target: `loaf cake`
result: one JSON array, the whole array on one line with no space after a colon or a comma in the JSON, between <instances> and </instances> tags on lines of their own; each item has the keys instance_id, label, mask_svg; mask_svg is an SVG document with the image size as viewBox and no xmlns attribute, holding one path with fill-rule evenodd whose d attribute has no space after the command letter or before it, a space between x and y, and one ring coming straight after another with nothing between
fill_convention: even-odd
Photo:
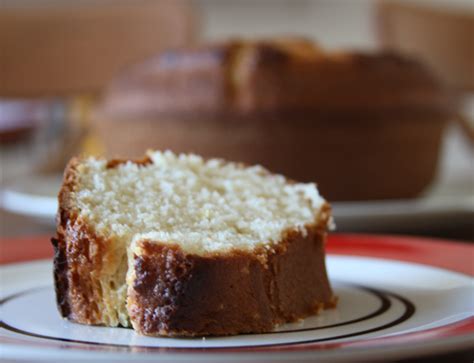
<instances>
[{"instance_id":1,"label":"loaf cake","mask_svg":"<svg viewBox=\"0 0 474 363\"><path fill-rule=\"evenodd\" d=\"M324 249L327 232L332 223L330 206L319 194L314 183L298 183L272 173L260 166L251 166L214 159L206 160L196 155L149 151L144 159L136 161L75 158L67 166L60 195L56 237L52 239L55 248L54 271L58 307L62 316L77 323L95 325L132 327L140 334L155 336L200 336L266 332L283 323L298 320L335 305L336 301L331 289L325 269Z\"/></svg>"},{"instance_id":2,"label":"loaf cake","mask_svg":"<svg viewBox=\"0 0 474 363\"><path fill-rule=\"evenodd\" d=\"M94 112L93 131L102 142L109 157L141 156L143 148L171 149L177 152L196 153L208 158L217 157L253 164L261 164L273 171L303 182L317 182L322 194L330 200L358 200L414 197L424 190L435 175L443 127L454 113L452 100L448 91L424 65L408 57L395 54L325 49L307 39L294 37L254 40L235 40L167 51L123 71L108 87L102 103Z\"/></svg>"}]
</instances>

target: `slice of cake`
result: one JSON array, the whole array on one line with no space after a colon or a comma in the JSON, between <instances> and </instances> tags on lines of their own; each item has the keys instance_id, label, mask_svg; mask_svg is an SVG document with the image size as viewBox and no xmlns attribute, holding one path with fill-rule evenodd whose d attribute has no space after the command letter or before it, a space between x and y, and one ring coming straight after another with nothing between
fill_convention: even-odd
<instances>
[{"instance_id":1,"label":"slice of cake","mask_svg":"<svg viewBox=\"0 0 474 363\"><path fill-rule=\"evenodd\" d=\"M58 306L62 316L79 323L112 326L132 326L140 334L171 336L223 335L271 331L276 325L303 318L335 305L325 268L324 247L328 226L332 223L329 205L319 194L314 184L294 183L259 166L250 167L215 159L205 160L195 155L176 155L170 152L149 152L145 159L138 161L105 160L92 158L74 159L68 164L59 196L57 236L53 241L55 248L55 280Z\"/></svg>"}]
</instances>

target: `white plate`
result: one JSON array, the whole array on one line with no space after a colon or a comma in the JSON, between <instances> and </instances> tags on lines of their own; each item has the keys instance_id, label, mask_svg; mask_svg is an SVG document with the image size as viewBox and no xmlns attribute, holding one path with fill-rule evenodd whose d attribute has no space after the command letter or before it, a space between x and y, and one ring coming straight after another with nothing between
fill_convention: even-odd
<instances>
[{"instance_id":1,"label":"white plate","mask_svg":"<svg viewBox=\"0 0 474 363\"><path fill-rule=\"evenodd\" d=\"M467 275L430 266L391 260L363 257L330 255L327 260L329 273L334 289L340 300L337 309L324 311L321 315L306 319L300 323L284 325L272 333L209 338L182 339L142 337L129 329L83 326L61 319L56 308L52 277L52 261L44 261L7 265L0 268L2 302L1 311L2 329L0 335L3 359L62 361L67 358L77 360L93 360L104 359L117 361L142 360L201 361L244 360L281 360L297 358L306 358L342 361L367 358L397 358L413 354L417 355L468 347L472 345L473 333L452 337L444 336L443 329L473 318L474 300L473 279ZM390 344L398 337L413 337L409 344Z\"/></svg>"}]
</instances>

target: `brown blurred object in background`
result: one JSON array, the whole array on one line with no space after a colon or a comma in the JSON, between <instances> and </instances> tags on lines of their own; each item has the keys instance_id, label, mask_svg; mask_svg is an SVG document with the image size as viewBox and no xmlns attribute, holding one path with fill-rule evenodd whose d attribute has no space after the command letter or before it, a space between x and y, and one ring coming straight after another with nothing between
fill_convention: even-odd
<instances>
[{"instance_id":1,"label":"brown blurred object in background","mask_svg":"<svg viewBox=\"0 0 474 363\"><path fill-rule=\"evenodd\" d=\"M101 149L87 138L90 112L103 88L119 70L168 47L187 45L193 42L196 36L196 18L189 0L95 0L79 2L50 0L4 0L0 9L0 110L10 110L14 103L15 109L3 114L0 120L0 143L2 153L8 153L8 165L29 164L33 170L45 172L61 172L68 158L84 150L95 153ZM20 116L28 114L32 104L42 104L41 120L33 122ZM17 160L14 155L25 155L25 151L32 155L26 160ZM15 174L9 167L7 174Z\"/></svg>"},{"instance_id":2,"label":"brown blurred object in background","mask_svg":"<svg viewBox=\"0 0 474 363\"><path fill-rule=\"evenodd\" d=\"M453 112L450 95L423 65L406 58L391 54L367 54L351 52L328 52L301 38L276 39L268 41L236 41L168 52L151 58L125 72L112 83L95 117L94 125L110 156L134 157L142 154L144 148L172 149L177 152L195 152L208 157L221 157L253 164L259 163L274 171L302 181L317 181L322 193L332 200L354 200L416 197L430 183L435 174L443 128Z\"/></svg>"},{"instance_id":3,"label":"brown blurred object in background","mask_svg":"<svg viewBox=\"0 0 474 363\"><path fill-rule=\"evenodd\" d=\"M457 88L474 91L474 2L470 0L458 1L392 1L387 0L378 2L378 13L379 35L381 43L384 48L397 51L419 57L435 70L442 79L452 86Z\"/></svg>"},{"instance_id":4,"label":"brown blurred object in background","mask_svg":"<svg viewBox=\"0 0 474 363\"><path fill-rule=\"evenodd\" d=\"M0 48L2 52L0 59L0 97L15 97L55 95L98 91L108 82L117 71L127 65L138 61L167 47L188 44L195 38L195 21L188 1L174 0L105 0L85 1L27 0L4 0L0 9Z\"/></svg>"},{"instance_id":5,"label":"brown blurred object in background","mask_svg":"<svg viewBox=\"0 0 474 363\"><path fill-rule=\"evenodd\" d=\"M459 106L460 111L454 118L459 124L474 147L474 120L471 115L461 112L473 103L474 81L474 2L470 0L438 0L424 1L382 0L377 3L377 13L378 35L382 47L391 50L414 56L426 62L444 82L458 92Z\"/></svg>"},{"instance_id":6,"label":"brown blurred object in background","mask_svg":"<svg viewBox=\"0 0 474 363\"><path fill-rule=\"evenodd\" d=\"M35 100L28 101L24 100L20 101L16 100L10 101L0 101L0 145L14 143L30 136L38 125L43 121L45 113L49 107L48 103Z\"/></svg>"}]
</instances>

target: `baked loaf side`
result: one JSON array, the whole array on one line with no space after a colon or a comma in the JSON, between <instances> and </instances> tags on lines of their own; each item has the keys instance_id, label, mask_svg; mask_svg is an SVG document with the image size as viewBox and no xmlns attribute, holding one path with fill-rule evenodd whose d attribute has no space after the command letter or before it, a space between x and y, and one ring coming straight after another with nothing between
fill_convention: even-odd
<instances>
[{"instance_id":1,"label":"baked loaf side","mask_svg":"<svg viewBox=\"0 0 474 363\"><path fill-rule=\"evenodd\" d=\"M316 44L304 38L294 37L254 41L246 40L235 40L189 48L169 50L131 68L112 82L106 93L98 118L125 119L159 117L174 117L199 116L210 118L215 114L219 119L239 116L260 118L266 115L275 115L277 120L309 113L313 115L338 112L348 114L352 112L379 111L448 113L452 111L452 101L446 89L424 65L408 57L391 53L369 53L349 51L333 51L321 48Z\"/></svg>"},{"instance_id":2,"label":"baked loaf side","mask_svg":"<svg viewBox=\"0 0 474 363\"><path fill-rule=\"evenodd\" d=\"M171 153L150 152L142 161L107 161L93 158L72 160L67 168L59 200L57 237L53 241L56 249L55 276L58 305L62 316L79 323L112 326L132 326L141 334L171 336L220 335L269 331L276 325L308 316L335 304L324 266L324 244L328 227L331 223L330 207L318 193L315 185L290 182L257 166L251 167L215 160L206 161L194 155L175 155Z\"/></svg>"},{"instance_id":3,"label":"baked loaf side","mask_svg":"<svg viewBox=\"0 0 474 363\"><path fill-rule=\"evenodd\" d=\"M80 175L85 172L86 163L79 159L72 159L65 171L63 183L59 196L59 210L57 216L57 236L52 240L55 248L54 273L58 307L63 316L79 323L95 325L121 326L129 326L128 314L124 305L126 298L126 289L124 282L127 271L127 261L126 246L122 240L106 233L99 233L96 226L90 219L90 213L81 210L77 203L75 196L82 186Z\"/></svg>"},{"instance_id":4,"label":"baked loaf side","mask_svg":"<svg viewBox=\"0 0 474 363\"><path fill-rule=\"evenodd\" d=\"M458 112L453 94L421 63L407 56L384 52L374 53L329 50L301 37L253 40L238 40L167 51L124 71L110 85L94 113L92 127L108 156L141 156L144 148L170 149L182 153L195 152L207 158L217 157L252 164L261 164L273 171L303 182L316 182L324 195L333 201L400 199L416 197L431 183L436 174L442 137L446 124Z\"/></svg>"},{"instance_id":5,"label":"baked loaf side","mask_svg":"<svg viewBox=\"0 0 474 363\"><path fill-rule=\"evenodd\" d=\"M239 252L234 252L224 256L214 255L204 257L184 254L179 247L142 240L133 247L133 268L129 283L128 307L134 329L145 335L192 336L215 335L226 335L242 333L254 333L270 331L277 325L297 320L318 313L323 309L336 306L336 300L332 293L325 270L324 251L324 232L312 227L305 236L297 232L289 233L272 252L262 251L255 254Z\"/></svg>"}]
</instances>

